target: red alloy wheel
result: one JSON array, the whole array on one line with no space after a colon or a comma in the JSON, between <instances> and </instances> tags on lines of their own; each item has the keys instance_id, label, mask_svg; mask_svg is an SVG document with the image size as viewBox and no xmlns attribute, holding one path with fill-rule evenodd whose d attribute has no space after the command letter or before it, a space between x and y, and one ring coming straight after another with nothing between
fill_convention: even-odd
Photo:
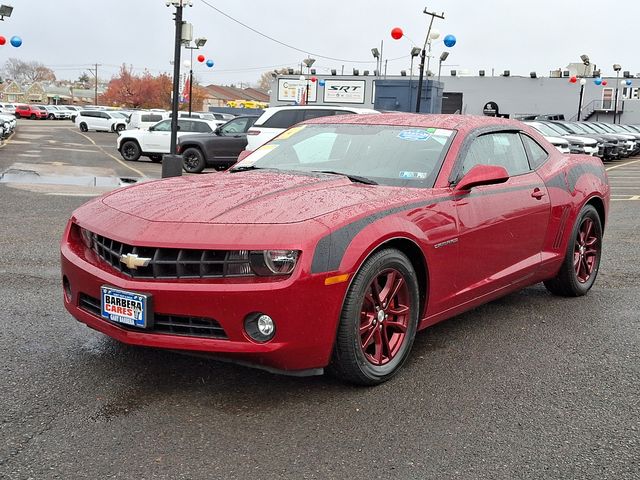
<instances>
[{"instance_id":1,"label":"red alloy wheel","mask_svg":"<svg viewBox=\"0 0 640 480\"><path fill-rule=\"evenodd\" d=\"M376 366L381 366L390 362L400 350L405 340L410 319L411 311L409 288L402 274L396 269L386 269L378 274L367 288L362 306L359 331L361 348L367 361Z\"/></svg>"},{"instance_id":2,"label":"red alloy wheel","mask_svg":"<svg viewBox=\"0 0 640 480\"><path fill-rule=\"evenodd\" d=\"M586 283L593 273L597 260L599 252L598 238L596 234L596 230L592 218L586 217L582 222L579 229L574 248L574 259L573 257L574 268L577 278L580 283Z\"/></svg>"}]
</instances>

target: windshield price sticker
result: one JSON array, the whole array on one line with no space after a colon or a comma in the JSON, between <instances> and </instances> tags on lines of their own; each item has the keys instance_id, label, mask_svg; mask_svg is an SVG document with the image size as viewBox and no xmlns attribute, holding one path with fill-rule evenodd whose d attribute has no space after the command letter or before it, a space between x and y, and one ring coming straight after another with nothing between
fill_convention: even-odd
<instances>
[{"instance_id":1,"label":"windshield price sticker","mask_svg":"<svg viewBox=\"0 0 640 480\"><path fill-rule=\"evenodd\" d=\"M399 177L403 179L426 179L428 175L426 172L420 172L404 171L400 171L399 173Z\"/></svg>"},{"instance_id":2,"label":"windshield price sticker","mask_svg":"<svg viewBox=\"0 0 640 480\"><path fill-rule=\"evenodd\" d=\"M101 316L110 321L136 327L145 328L147 321L147 295L124 291L108 287L101 287Z\"/></svg>"},{"instance_id":3,"label":"windshield price sticker","mask_svg":"<svg viewBox=\"0 0 640 480\"><path fill-rule=\"evenodd\" d=\"M426 130L416 129L407 129L409 130L404 130L399 133L397 137L403 140L412 141L426 141L431 138L432 134Z\"/></svg>"},{"instance_id":4,"label":"windshield price sticker","mask_svg":"<svg viewBox=\"0 0 640 480\"><path fill-rule=\"evenodd\" d=\"M307 126L305 125L302 126L294 127L287 130L277 137L280 140L288 139L305 128Z\"/></svg>"}]
</instances>

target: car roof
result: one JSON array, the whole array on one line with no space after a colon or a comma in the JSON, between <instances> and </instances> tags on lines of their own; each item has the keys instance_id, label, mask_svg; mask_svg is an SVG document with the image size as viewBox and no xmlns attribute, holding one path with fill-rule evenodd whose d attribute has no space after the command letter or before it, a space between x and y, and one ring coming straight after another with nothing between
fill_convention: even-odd
<instances>
[{"instance_id":1,"label":"car roof","mask_svg":"<svg viewBox=\"0 0 640 480\"><path fill-rule=\"evenodd\" d=\"M463 129L470 130L490 126L512 127L521 131L525 126L521 121L486 116L434 114L399 113L383 113L364 115L342 115L322 117L302 122L306 124L345 124L407 126L426 128L430 127L457 130Z\"/></svg>"}]
</instances>

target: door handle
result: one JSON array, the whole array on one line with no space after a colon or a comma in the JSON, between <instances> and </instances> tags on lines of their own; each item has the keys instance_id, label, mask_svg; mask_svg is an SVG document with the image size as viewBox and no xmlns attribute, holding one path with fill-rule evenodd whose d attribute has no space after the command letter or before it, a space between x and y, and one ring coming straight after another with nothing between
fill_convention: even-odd
<instances>
[{"instance_id":1,"label":"door handle","mask_svg":"<svg viewBox=\"0 0 640 480\"><path fill-rule=\"evenodd\" d=\"M539 188L535 188L531 195L532 197L537 199L539 200L543 197L545 196L545 192L541 191Z\"/></svg>"}]
</instances>

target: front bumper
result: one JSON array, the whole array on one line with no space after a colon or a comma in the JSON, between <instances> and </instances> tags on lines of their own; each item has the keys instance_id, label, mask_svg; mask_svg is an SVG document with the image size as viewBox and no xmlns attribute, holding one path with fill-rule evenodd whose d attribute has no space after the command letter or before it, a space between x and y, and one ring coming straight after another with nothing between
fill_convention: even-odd
<instances>
[{"instance_id":1,"label":"front bumper","mask_svg":"<svg viewBox=\"0 0 640 480\"><path fill-rule=\"evenodd\" d=\"M194 280L147 280L131 279L95 257L85 246L69 240L68 227L61 248L61 263L63 280L70 286L70 295L64 295L64 307L79 321L121 342L133 345L206 353L264 368L293 373L321 369L329 363L343 299L348 283L324 286L325 275L311 275L298 265L291 276L280 281L255 279L241 281L230 279ZM153 310L156 314L211 318L218 322L226 334L226 339L158 333L124 327L106 320L82 307L80 300L81 293L99 300L102 285L108 285L124 290L152 295ZM258 343L250 339L244 331L245 316L256 312L267 313L276 322L276 334L270 342Z\"/></svg>"}]
</instances>

